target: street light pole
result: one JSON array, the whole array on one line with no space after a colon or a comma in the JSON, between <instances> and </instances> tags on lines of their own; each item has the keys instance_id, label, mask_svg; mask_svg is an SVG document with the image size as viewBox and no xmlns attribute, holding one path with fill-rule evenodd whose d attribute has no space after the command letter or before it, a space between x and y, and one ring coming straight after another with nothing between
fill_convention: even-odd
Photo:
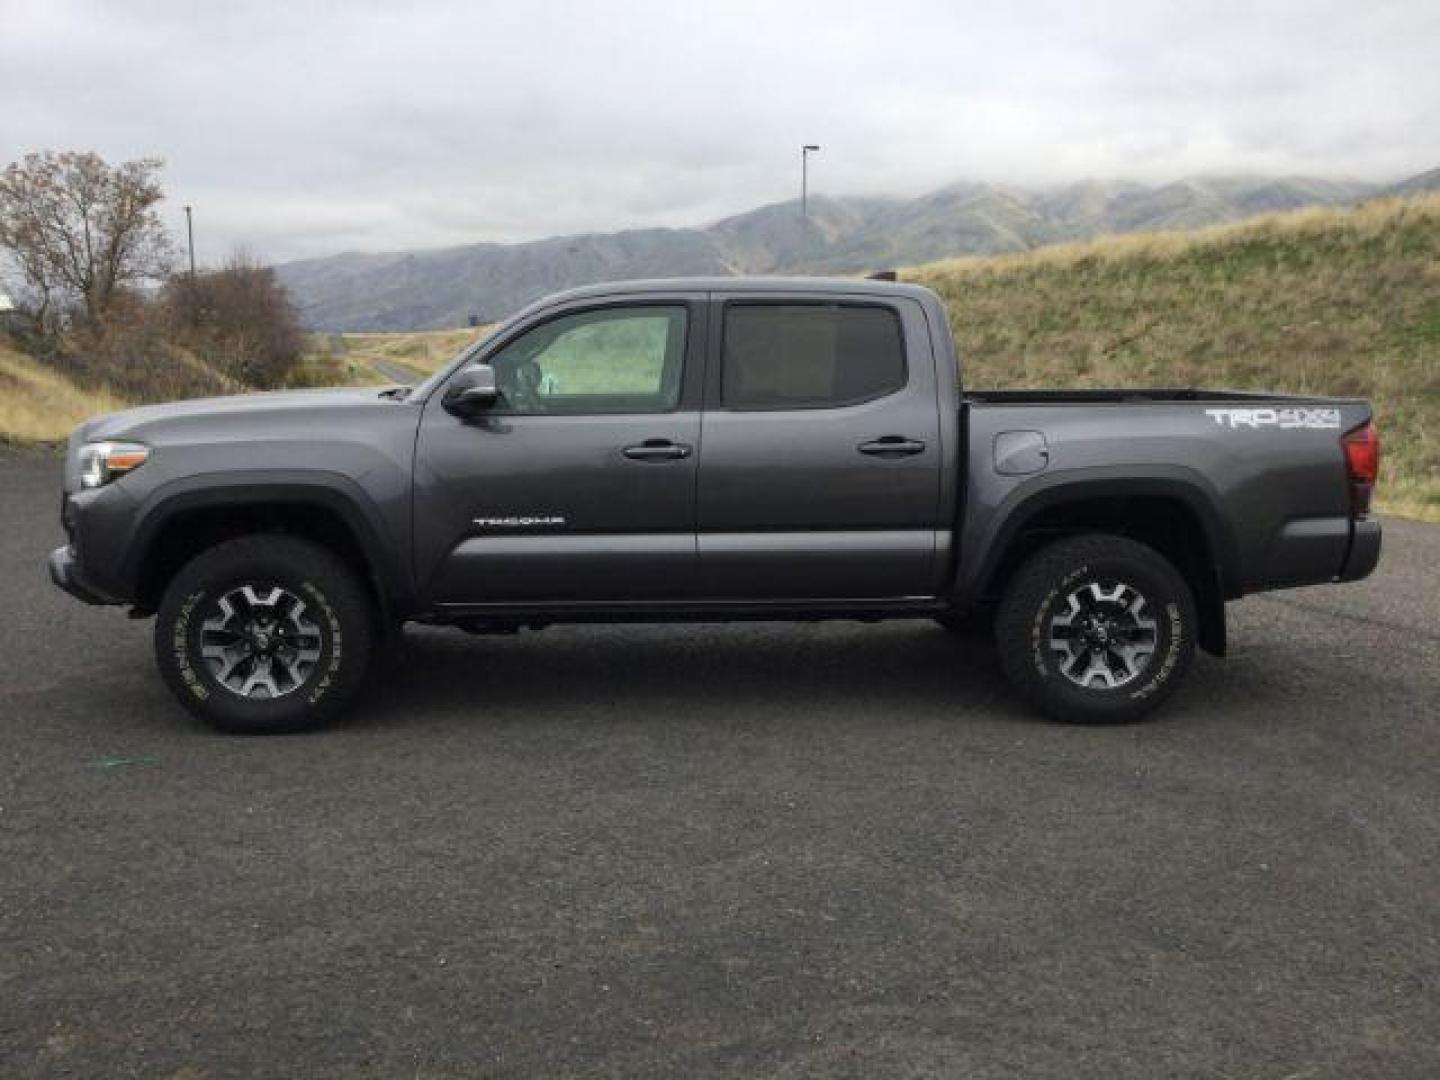
<instances>
[{"instance_id":1,"label":"street light pole","mask_svg":"<svg viewBox=\"0 0 1440 1080\"><path fill-rule=\"evenodd\" d=\"M821 149L819 145L811 144L802 145L802 223L808 226L808 153L817 152Z\"/></svg>"},{"instance_id":2,"label":"street light pole","mask_svg":"<svg viewBox=\"0 0 1440 1080\"><path fill-rule=\"evenodd\" d=\"M192 280L196 273L193 234L192 206L187 204L184 206L187 222L187 237L189 260L189 270Z\"/></svg>"}]
</instances>

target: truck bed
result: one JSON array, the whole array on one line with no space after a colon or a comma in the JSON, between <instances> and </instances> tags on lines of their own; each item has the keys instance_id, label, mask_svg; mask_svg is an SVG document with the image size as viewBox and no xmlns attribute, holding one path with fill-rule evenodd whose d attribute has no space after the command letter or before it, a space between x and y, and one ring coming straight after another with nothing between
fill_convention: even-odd
<instances>
[{"instance_id":1,"label":"truck bed","mask_svg":"<svg viewBox=\"0 0 1440 1080\"><path fill-rule=\"evenodd\" d=\"M964 390L959 410L967 461L959 520L959 588L973 595L990 572L995 553L1007 550L1022 505L1046 514L1049 505L1084 491L1092 504L1107 503L1115 516L1114 529L1123 533L1141 501L1173 500L1180 532L1204 534L1225 599L1274 588L1362 576L1378 554L1379 526L1352 518L1342 437L1372 417L1368 403L1351 399L1190 388L1149 389Z\"/></svg>"}]
</instances>

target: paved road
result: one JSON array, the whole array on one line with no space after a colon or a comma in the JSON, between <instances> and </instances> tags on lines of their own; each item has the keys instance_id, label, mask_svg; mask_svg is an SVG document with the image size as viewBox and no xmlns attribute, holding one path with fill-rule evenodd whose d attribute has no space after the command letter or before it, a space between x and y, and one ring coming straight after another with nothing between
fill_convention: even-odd
<instances>
[{"instance_id":1,"label":"paved road","mask_svg":"<svg viewBox=\"0 0 1440 1080\"><path fill-rule=\"evenodd\" d=\"M374 369L383 377L399 384L409 386L415 385L422 380L418 373L402 363L376 358L369 361L370 366Z\"/></svg>"},{"instance_id":2,"label":"paved road","mask_svg":"<svg viewBox=\"0 0 1440 1080\"><path fill-rule=\"evenodd\" d=\"M1391 523L1384 569L1372 582L1249 600L1233 609L1233 659L1199 662L1191 683L1158 723L1103 731L1038 723L1014 704L986 647L964 646L928 624L561 629L505 640L420 631L353 721L320 736L226 739L192 726L152 674L147 625L64 600L41 578L40 555L58 539L52 459L0 459L0 1031L0 1075L808 1076L1430 1078L1440 1075L1440 528Z\"/></svg>"}]
</instances>

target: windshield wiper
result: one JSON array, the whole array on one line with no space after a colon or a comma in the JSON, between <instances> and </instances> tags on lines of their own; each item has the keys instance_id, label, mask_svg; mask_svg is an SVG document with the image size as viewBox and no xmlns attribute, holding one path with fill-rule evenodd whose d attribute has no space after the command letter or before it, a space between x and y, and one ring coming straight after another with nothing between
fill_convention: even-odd
<instances>
[{"instance_id":1,"label":"windshield wiper","mask_svg":"<svg viewBox=\"0 0 1440 1080\"><path fill-rule=\"evenodd\" d=\"M409 396L413 388L409 386L396 386L384 390L380 392L379 396L393 400L403 400Z\"/></svg>"}]
</instances>

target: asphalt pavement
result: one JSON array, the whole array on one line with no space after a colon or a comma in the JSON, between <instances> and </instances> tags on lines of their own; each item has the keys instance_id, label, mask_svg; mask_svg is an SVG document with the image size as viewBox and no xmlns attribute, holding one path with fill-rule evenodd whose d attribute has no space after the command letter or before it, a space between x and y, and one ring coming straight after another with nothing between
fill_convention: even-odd
<instances>
[{"instance_id":1,"label":"asphalt pavement","mask_svg":"<svg viewBox=\"0 0 1440 1080\"><path fill-rule=\"evenodd\" d=\"M422 381L422 377L414 370L401 363L387 360L382 358L376 358L369 361L371 367L383 377L401 385L412 386Z\"/></svg>"},{"instance_id":2,"label":"asphalt pavement","mask_svg":"<svg viewBox=\"0 0 1440 1080\"><path fill-rule=\"evenodd\" d=\"M1367 582L1251 598L1231 608L1231 658L1198 660L1189 683L1155 722L1116 729L1071 728L1036 720L1006 690L989 644L959 640L928 623L553 628L508 639L414 630L353 717L323 734L268 739L221 737L198 726L168 696L152 666L149 623L71 601L48 584L42 558L60 539L55 457L7 452L0 463L0 1076L994 1077L1432 1078L1440 1074L1440 528L1389 520L1381 570Z\"/></svg>"}]
</instances>

